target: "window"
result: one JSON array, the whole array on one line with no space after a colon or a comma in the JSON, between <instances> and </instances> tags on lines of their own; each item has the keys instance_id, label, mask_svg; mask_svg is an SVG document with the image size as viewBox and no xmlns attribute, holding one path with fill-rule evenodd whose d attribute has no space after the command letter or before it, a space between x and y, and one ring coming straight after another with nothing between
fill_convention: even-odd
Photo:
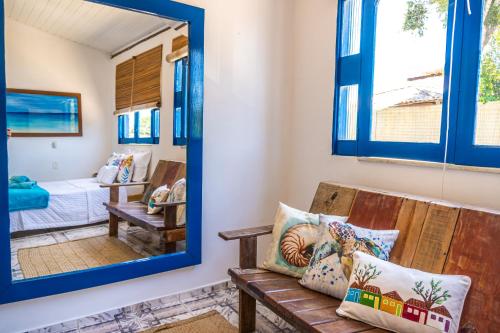
<instances>
[{"instance_id":1,"label":"window","mask_svg":"<svg viewBox=\"0 0 500 333\"><path fill-rule=\"evenodd\" d=\"M388 304L388 300L383 300L383 304L386 305Z\"/></svg>"},{"instance_id":2,"label":"window","mask_svg":"<svg viewBox=\"0 0 500 333\"><path fill-rule=\"evenodd\" d=\"M174 85L175 90L174 93L174 109L173 116L174 114L173 125L173 143L177 146L183 146L187 144L187 108L188 110L187 82L188 64L187 57L175 61L174 78L175 76Z\"/></svg>"},{"instance_id":3,"label":"window","mask_svg":"<svg viewBox=\"0 0 500 333\"><path fill-rule=\"evenodd\" d=\"M370 295L369 298L371 300L373 300L374 296L373 298L373 295Z\"/></svg>"},{"instance_id":4,"label":"window","mask_svg":"<svg viewBox=\"0 0 500 333\"><path fill-rule=\"evenodd\" d=\"M437 317L433 314L431 314L431 319L435 320L436 318Z\"/></svg>"},{"instance_id":5,"label":"window","mask_svg":"<svg viewBox=\"0 0 500 333\"><path fill-rule=\"evenodd\" d=\"M412 314L413 312L413 310L410 306L408 309L408 313Z\"/></svg>"},{"instance_id":6,"label":"window","mask_svg":"<svg viewBox=\"0 0 500 333\"><path fill-rule=\"evenodd\" d=\"M340 155L386 157L441 162L445 160L449 163L500 168L500 41L499 20L500 4L486 0L470 1L471 11L469 16L466 0L412 0L402 1L380 0L340 0L339 5L335 99L335 110L332 153Z\"/></svg>"},{"instance_id":7,"label":"window","mask_svg":"<svg viewBox=\"0 0 500 333\"><path fill-rule=\"evenodd\" d=\"M146 109L120 115L118 118L118 138L119 144L159 144L159 108L154 108L152 109Z\"/></svg>"},{"instance_id":8,"label":"window","mask_svg":"<svg viewBox=\"0 0 500 333\"><path fill-rule=\"evenodd\" d=\"M391 307L394 307L395 306L395 302L393 301L391 301L390 304Z\"/></svg>"}]
</instances>

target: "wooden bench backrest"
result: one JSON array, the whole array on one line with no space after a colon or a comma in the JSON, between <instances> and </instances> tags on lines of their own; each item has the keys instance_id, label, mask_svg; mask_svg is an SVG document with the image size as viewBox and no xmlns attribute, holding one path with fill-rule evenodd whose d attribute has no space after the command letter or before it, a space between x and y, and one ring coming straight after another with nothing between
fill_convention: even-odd
<instances>
[{"instance_id":1,"label":"wooden bench backrest","mask_svg":"<svg viewBox=\"0 0 500 333\"><path fill-rule=\"evenodd\" d=\"M329 183L321 183L318 188L310 210L315 213L350 216L349 222L358 226L374 229L399 229L400 234L391 254L390 261L404 266L435 273L468 275L473 281L462 314L461 326L471 322L480 332L491 332L500 327L500 261L497 257L500 253L500 214L456 206L439 204L429 199L417 199L396 195Z\"/></svg>"},{"instance_id":2,"label":"wooden bench backrest","mask_svg":"<svg viewBox=\"0 0 500 333\"><path fill-rule=\"evenodd\" d=\"M160 160L157 165L153 174L150 180L150 184L147 186L141 201L142 203L147 204L151 195L155 189L161 186L166 185L170 188L175 184L175 182L182 178L185 178L186 172L186 167L185 163L181 162L173 161Z\"/></svg>"}]
</instances>

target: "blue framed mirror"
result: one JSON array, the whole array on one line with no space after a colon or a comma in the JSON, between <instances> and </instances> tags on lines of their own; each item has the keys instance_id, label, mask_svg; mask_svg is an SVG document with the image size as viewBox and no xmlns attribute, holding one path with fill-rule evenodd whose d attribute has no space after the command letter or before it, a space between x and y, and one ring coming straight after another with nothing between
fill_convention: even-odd
<instances>
[{"instance_id":1,"label":"blue framed mirror","mask_svg":"<svg viewBox=\"0 0 500 333\"><path fill-rule=\"evenodd\" d=\"M8 135L0 135L0 197L9 199L0 201L0 304L69 292L195 265L201 263L203 105L204 9L166 0L78 0L58 2L62 8L53 8L53 21L31 19L13 0L4 0L0 5L1 32L0 55L0 129ZM61 135L77 121L79 135ZM23 4L36 16L38 9L34 0ZM78 113L75 107L67 96L78 96ZM33 44L21 42L26 35L32 36ZM64 20L65 14L72 17L71 24Z\"/></svg>"}]
</instances>

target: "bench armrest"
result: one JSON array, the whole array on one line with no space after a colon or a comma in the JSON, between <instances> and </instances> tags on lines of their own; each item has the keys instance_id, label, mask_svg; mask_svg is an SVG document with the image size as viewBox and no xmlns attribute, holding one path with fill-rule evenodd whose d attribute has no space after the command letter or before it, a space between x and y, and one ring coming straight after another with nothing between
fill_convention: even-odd
<instances>
[{"instance_id":1,"label":"bench armrest","mask_svg":"<svg viewBox=\"0 0 500 333\"><path fill-rule=\"evenodd\" d=\"M122 187L139 186L144 185L148 185L151 183L149 182L133 182L129 183L123 183L103 184L100 185L101 188L109 188Z\"/></svg>"},{"instance_id":2,"label":"bench armrest","mask_svg":"<svg viewBox=\"0 0 500 333\"><path fill-rule=\"evenodd\" d=\"M232 231L219 232L219 237L227 241L231 240L240 239L240 253L239 262L240 268L245 269L256 268L257 264L257 237L263 235L272 233L273 225L266 226L250 228Z\"/></svg>"},{"instance_id":3,"label":"bench armrest","mask_svg":"<svg viewBox=\"0 0 500 333\"><path fill-rule=\"evenodd\" d=\"M180 201L182 202L163 203L155 203L154 206L157 207L164 207L162 208L169 207L184 205L187 203L184 201Z\"/></svg>"},{"instance_id":4,"label":"bench armrest","mask_svg":"<svg viewBox=\"0 0 500 333\"><path fill-rule=\"evenodd\" d=\"M219 237L227 241L232 240L247 238L256 237L268 234L271 234L273 229L273 225L264 226L244 229L236 230L231 231L219 232Z\"/></svg>"}]
</instances>

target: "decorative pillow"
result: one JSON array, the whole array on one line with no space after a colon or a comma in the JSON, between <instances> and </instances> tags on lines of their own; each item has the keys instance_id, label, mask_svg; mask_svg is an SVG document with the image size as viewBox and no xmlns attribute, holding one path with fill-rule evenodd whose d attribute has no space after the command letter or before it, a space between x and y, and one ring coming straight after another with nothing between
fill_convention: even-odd
<instances>
[{"instance_id":1,"label":"decorative pillow","mask_svg":"<svg viewBox=\"0 0 500 333\"><path fill-rule=\"evenodd\" d=\"M149 164L151 159L151 154L150 150L145 152L133 152L134 168L133 176L132 181L135 182L140 182L145 181L147 176Z\"/></svg>"},{"instance_id":2,"label":"decorative pillow","mask_svg":"<svg viewBox=\"0 0 500 333\"><path fill-rule=\"evenodd\" d=\"M160 212L163 208L161 207L155 207L155 204L167 202L165 201L167 200L170 190L167 185L163 185L165 186L161 186L154 190L149 200L147 213L150 214L156 214Z\"/></svg>"},{"instance_id":3,"label":"decorative pillow","mask_svg":"<svg viewBox=\"0 0 500 333\"><path fill-rule=\"evenodd\" d=\"M404 333L437 332L454 333L458 331L460 318L466 295L472 282L468 276L433 274L402 267L392 263L384 261L358 251L354 255L354 269L349 281L349 288L344 300L337 310L337 314L362 321L381 328Z\"/></svg>"},{"instance_id":4,"label":"decorative pillow","mask_svg":"<svg viewBox=\"0 0 500 333\"><path fill-rule=\"evenodd\" d=\"M118 166L111 165L109 166L105 166L101 167L98 173L96 178L97 182L105 184L110 184L114 183L118 174L118 170L119 170Z\"/></svg>"},{"instance_id":5,"label":"decorative pillow","mask_svg":"<svg viewBox=\"0 0 500 333\"><path fill-rule=\"evenodd\" d=\"M125 156L126 155L114 152L113 152L111 156L108 159L106 163L107 166L115 166L119 167L121 163Z\"/></svg>"},{"instance_id":6,"label":"decorative pillow","mask_svg":"<svg viewBox=\"0 0 500 333\"><path fill-rule=\"evenodd\" d=\"M186 202L186 179L182 178L173 185L171 190L167 199L167 203L182 202ZM186 205L184 204L177 207L177 218L176 225L179 227L186 225L185 209Z\"/></svg>"},{"instance_id":7,"label":"decorative pillow","mask_svg":"<svg viewBox=\"0 0 500 333\"><path fill-rule=\"evenodd\" d=\"M275 218L272 237L273 239L263 265L264 268L280 273L300 278L304 273L309 263L316 242L318 237L319 215L305 212L290 207L280 202ZM338 221L346 221L348 217L332 217L340 220Z\"/></svg>"},{"instance_id":8,"label":"decorative pillow","mask_svg":"<svg viewBox=\"0 0 500 333\"><path fill-rule=\"evenodd\" d=\"M399 234L399 230L374 230L357 227L348 223L333 220L330 216L320 215L321 226L318 238L313 254L306 271L299 283L305 287L342 299L345 295L348 287L348 283L352 268L352 256L354 252L361 251L377 257L383 260L388 260L390 252Z\"/></svg>"},{"instance_id":9,"label":"decorative pillow","mask_svg":"<svg viewBox=\"0 0 500 333\"><path fill-rule=\"evenodd\" d=\"M133 163L133 155L128 155L121 161L118 172L117 179L118 182L123 184L131 182L132 178L134 164Z\"/></svg>"}]
</instances>

